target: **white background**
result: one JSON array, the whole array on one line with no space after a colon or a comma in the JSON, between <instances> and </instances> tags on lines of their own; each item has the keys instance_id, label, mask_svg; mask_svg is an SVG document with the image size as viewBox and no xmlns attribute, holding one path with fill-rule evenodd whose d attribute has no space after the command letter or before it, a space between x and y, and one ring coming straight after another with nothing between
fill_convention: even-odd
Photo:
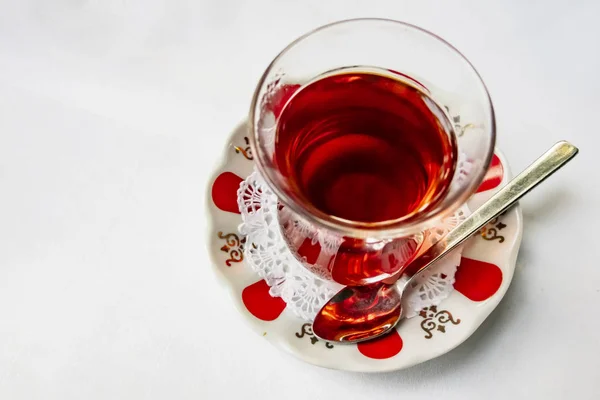
<instances>
[{"instance_id":1,"label":"white background","mask_svg":"<svg viewBox=\"0 0 600 400\"><path fill-rule=\"evenodd\" d=\"M207 399L230 398L271 399L599 399L600 393L600 267L596 257L600 236L599 128L600 90L600 3L596 1L449 1L303 0L299 1L169 0L0 0L0 399ZM269 62L290 40L315 27L339 19L363 16L387 17L415 23L446 38L471 60L486 81L497 111L499 144L517 172L559 139L568 139L581 148L580 156L524 200L525 234L514 281L503 302L472 338L448 355L405 371L376 375L342 373L310 366L278 351L244 325L211 270L206 250L204 202L210 174L231 131L245 117L256 81Z\"/></svg>"}]
</instances>

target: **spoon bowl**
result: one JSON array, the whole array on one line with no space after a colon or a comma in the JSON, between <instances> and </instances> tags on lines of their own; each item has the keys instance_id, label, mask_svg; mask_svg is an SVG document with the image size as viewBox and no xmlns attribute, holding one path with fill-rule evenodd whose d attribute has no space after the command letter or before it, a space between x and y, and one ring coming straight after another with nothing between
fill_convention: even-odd
<instances>
[{"instance_id":1,"label":"spoon bowl","mask_svg":"<svg viewBox=\"0 0 600 400\"><path fill-rule=\"evenodd\" d=\"M327 337L329 341L347 342L354 343L374 338L384 334L391 329L400 318L402 313L401 300L401 294L394 285L382 284L365 286L347 286L336 294L321 310L317 319L313 322L313 332L319 337L323 338Z\"/></svg>"}]
</instances>

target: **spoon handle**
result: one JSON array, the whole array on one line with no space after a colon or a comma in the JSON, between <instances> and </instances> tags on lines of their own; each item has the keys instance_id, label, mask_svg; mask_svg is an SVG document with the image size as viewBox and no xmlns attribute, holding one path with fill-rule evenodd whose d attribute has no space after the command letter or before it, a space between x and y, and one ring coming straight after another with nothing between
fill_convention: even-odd
<instances>
[{"instance_id":1,"label":"spoon handle","mask_svg":"<svg viewBox=\"0 0 600 400\"><path fill-rule=\"evenodd\" d=\"M445 254L458 246L482 228L491 220L499 215L515 203L524 195L572 159L578 152L578 148L565 141L560 141L500 190L449 233L419 257L412 261L402 272L401 281L407 282L413 277L439 259Z\"/></svg>"}]
</instances>

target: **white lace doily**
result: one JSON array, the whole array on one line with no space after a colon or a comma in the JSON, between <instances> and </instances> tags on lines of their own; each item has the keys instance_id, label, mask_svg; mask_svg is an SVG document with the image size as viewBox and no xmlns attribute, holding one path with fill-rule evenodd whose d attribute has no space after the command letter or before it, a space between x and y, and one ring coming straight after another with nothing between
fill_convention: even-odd
<instances>
[{"instance_id":1,"label":"white lace doily","mask_svg":"<svg viewBox=\"0 0 600 400\"><path fill-rule=\"evenodd\" d=\"M259 173L255 171L241 183L238 192L238 203L243 222L239 228L240 233L246 236L245 258L252 269L268 283L271 296L281 297L300 318L312 322L316 314L327 301L343 287L330 279L320 270L309 271L310 265L297 260L288 247L280 229L281 208L278 208L278 201L276 196L269 188ZM413 317L426 307L438 304L452 292L457 268L463 251L459 248L413 280L403 304L407 319ZM339 242L330 235L323 234L308 224L295 219L295 229L304 233L303 239L309 236L314 244L318 242L321 246L321 253L318 257L331 257L338 250ZM443 220L441 224L427 231L424 236L428 246L433 243L463 220L471 213L464 205L457 213Z\"/></svg>"}]
</instances>

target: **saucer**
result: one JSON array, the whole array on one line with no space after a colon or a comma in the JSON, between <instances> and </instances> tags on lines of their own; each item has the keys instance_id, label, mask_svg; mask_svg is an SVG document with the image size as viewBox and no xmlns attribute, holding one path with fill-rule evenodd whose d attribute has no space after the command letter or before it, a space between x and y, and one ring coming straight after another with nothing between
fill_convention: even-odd
<instances>
[{"instance_id":1,"label":"saucer","mask_svg":"<svg viewBox=\"0 0 600 400\"><path fill-rule=\"evenodd\" d=\"M519 205L492 221L480 234L468 240L464 248L453 291L440 305L425 308L415 317L401 321L395 331L382 338L354 345L344 345L320 341L312 332L311 325L286 309L286 304L280 297L270 297L269 287L244 261L245 238L237 231L242 222L237 203L237 190L242 180L252 173L254 164L244 124L235 130L222 154L221 162L211 178L207 202L208 224L208 249L212 259L212 266L240 314L253 330L275 346L308 363L332 369L366 372L381 372L403 369L445 354L466 340L492 312L506 293L512 279L523 230L523 221ZM467 204L471 210L475 210L511 178L506 158L496 149L490 168L476 194L471 197Z\"/></svg>"}]
</instances>

